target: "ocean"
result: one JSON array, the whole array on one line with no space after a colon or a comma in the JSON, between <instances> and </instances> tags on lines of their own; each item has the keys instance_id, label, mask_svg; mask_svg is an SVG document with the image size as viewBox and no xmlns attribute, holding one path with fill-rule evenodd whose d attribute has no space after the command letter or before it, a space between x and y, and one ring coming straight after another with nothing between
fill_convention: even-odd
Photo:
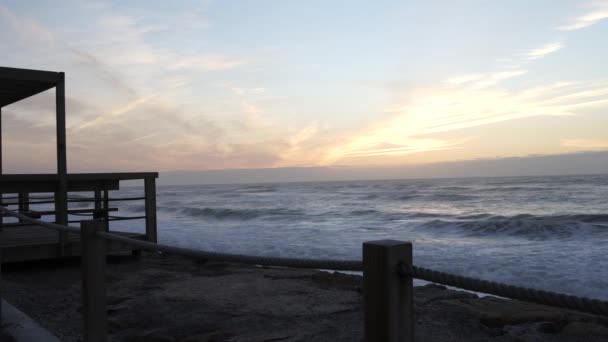
<instances>
[{"instance_id":1,"label":"ocean","mask_svg":"<svg viewBox=\"0 0 608 342\"><path fill-rule=\"evenodd\" d=\"M566 176L359 181L224 185L158 186L158 235L161 243L232 253L288 257L361 259L361 245L364 241L382 239L408 240L413 242L414 264L461 275L608 300L608 175L589 176ZM143 206L141 202L114 202L112 206L119 206L121 215L143 215ZM111 227L142 232L144 222L128 221L115 221ZM113 192L112 197L126 197L142 195L140 186Z\"/></svg>"}]
</instances>

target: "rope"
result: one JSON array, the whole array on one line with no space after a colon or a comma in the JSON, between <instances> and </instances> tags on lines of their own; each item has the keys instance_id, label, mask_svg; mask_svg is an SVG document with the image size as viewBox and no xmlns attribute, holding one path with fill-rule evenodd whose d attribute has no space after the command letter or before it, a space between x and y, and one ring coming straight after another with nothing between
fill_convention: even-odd
<instances>
[{"instance_id":1,"label":"rope","mask_svg":"<svg viewBox=\"0 0 608 342\"><path fill-rule=\"evenodd\" d=\"M18 205L22 203L27 204L48 204L55 203L55 201L46 201L42 200L44 201L31 201L17 202L13 202L3 203L3 205Z\"/></svg>"},{"instance_id":2,"label":"rope","mask_svg":"<svg viewBox=\"0 0 608 342\"><path fill-rule=\"evenodd\" d=\"M176 247L139 240L99 231L97 235L108 240L119 242L146 250L161 252L199 259L258 265L313 269L327 269L347 271L362 271L362 261L344 260L286 258L255 256L211 252L180 247Z\"/></svg>"},{"instance_id":3,"label":"rope","mask_svg":"<svg viewBox=\"0 0 608 342\"><path fill-rule=\"evenodd\" d=\"M114 221L129 220L144 219L147 217L145 216L115 216L111 215L113 216L109 216L110 221Z\"/></svg>"},{"instance_id":4,"label":"rope","mask_svg":"<svg viewBox=\"0 0 608 342\"><path fill-rule=\"evenodd\" d=\"M460 276L415 266L411 266L401 263L398 270L401 275L460 288L472 291L481 292L504 297L540 304L570 309L593 314L608 316L608 302L599 300L534 289L478 279L470 277Z\"/></svg>"},{"instance_id":5,"label":"rope","mask_svg":"<svg viewBox=\"0 0 608 342\"><path fill-rule=\"evenodd\" d=\"M69 197L68 200L70 202L101 202L105 200L102 198L96 199L96 198L74 197ZM118 197L116 198L108 198L108 201L112 202L115 201L127 201L144 200L147 198L143 197Z\"/></svg>"},{"instance_id":6,"label":"rope","mask_svg":"<svg viewBox=\"0 0 608 342\"><path fill-rule=\"evenodd\" d=\"M76 227L62 225L43 221L32 218L18 213L8 209L0 205L0 212L1 212L10 216L21 219L23 221L27 222L47 228L62 231L75 233L80 234L80 228Z\"/></svg>"},{"instance_id":7,"label":"rope","mask_svg":"<svg viewBox=\"0 0 608 342\"><path fill-rule=\"evenodd\" d=\"M144 200L147 198L145 197L123 197L119 198L109 198L109 201L129 201L140 200Z\"/></svg>"}]
</instances>

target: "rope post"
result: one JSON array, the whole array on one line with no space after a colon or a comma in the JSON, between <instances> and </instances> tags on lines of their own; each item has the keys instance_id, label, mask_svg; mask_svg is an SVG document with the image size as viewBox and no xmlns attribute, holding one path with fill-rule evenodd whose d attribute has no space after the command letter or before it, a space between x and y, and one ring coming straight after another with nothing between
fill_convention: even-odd
<instances>
[{"instance_id":1,"label":"rope post","mask_svg":"<svg viewBox=\"0 0 608 342\"><path fill-rule=\"evenodd\" d=\"M398 274L398 266L401 262L412 266L412 243L390 240L368 241L363 243L363 260L364 320L365 342L414 342L414 334L413 278L404 276Z\"/></svg>"},{"instance_id":2,"label":"rope post","mask_svg":"<svg viewBox=\"0 0 608 342\"><path fill-rule=\"evenodd\" d=\"M90 220L88 221L81 221L82 267L82 282L84 337L84 342L94 342L107 341L107 322L106 299L106 286L105 282L106 270L106 241L95 233L105 231L105 224L100 220Z\"/></svg>"},{"instance_id":3,"label":"rope post","mask_svg":"<svg viewBox=\"0 0 608 342\"><path fill-rule=\"evenodd\" d=\"M147 176L144 180L145 213L146 241L157 243L157 228L156 205L156 192L155 177L151 176Z\"/></svg>"}]
</instances>

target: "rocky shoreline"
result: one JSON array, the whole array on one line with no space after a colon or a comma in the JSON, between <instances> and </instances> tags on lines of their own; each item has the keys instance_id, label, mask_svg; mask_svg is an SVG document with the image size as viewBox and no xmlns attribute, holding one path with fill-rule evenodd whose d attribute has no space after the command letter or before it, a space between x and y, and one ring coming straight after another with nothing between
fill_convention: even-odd
<instances>
[{"instance_id":1,"label":"rocky shoreline","mask_svg":"<svg viewBox=\"0 0 608 342\"><path fill-rule=\"evenodd\" d=\"M107 285L109 327L112 341L167 341L183 342L206 341L360 341L362 336L361 276L306 270L260 267L223 263L204 263L178 257L144 253L140 261L128 256L111 257L108 264ZM415 288L416 326L416 341L608 341L608 318L493 297L480 298L474 294L431 284ZM66 342L81 340L79 260L68 260L3 266L3 297Z\"/></svg>"}]
</instances>

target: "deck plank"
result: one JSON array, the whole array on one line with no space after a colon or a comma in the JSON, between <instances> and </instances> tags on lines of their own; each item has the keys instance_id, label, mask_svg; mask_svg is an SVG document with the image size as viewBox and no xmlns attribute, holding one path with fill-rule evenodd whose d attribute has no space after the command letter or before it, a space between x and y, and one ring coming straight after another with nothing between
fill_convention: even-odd
<instances>
[{"instance_id":1,"label":"deck plank","mask_svg":"<svg viewBox=\"0 0 608 342\"><path fill-rule=\"evenodd\" d=\"M5 227L0 230L0 248L3 263L11 262L57 258L61 256L59 252L59 237L57 231L43 227L34 225L11 227ZM63 256L75 256L80 255L80 235L69 232L65 251ZM108 252L129 251L134 249L123 244L108 241ZM145 239L145 234L139 233L115 231L111 231L112 233L123 236L139 239Z\"/></svg>"}]
</instances>

